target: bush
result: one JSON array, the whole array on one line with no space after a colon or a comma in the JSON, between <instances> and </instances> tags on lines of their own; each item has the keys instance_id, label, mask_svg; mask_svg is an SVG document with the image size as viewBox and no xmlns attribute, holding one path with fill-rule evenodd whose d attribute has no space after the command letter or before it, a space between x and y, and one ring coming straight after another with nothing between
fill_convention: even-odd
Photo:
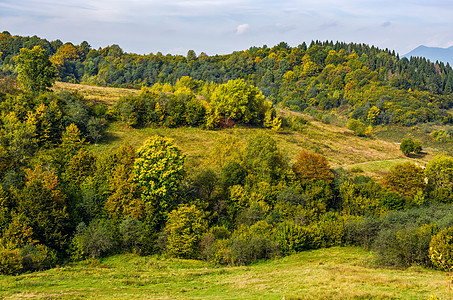
<instances>
[{"instance_id":1,"label":"bush","mask_svg":"<svg viewBox=\"0 0 453 300\"><path fill-rule=\"evenodd\" d=\"M279 253L277 243L273 242L271 238L273 231L273 226L264 221L261 221L249 227L245 226L239 226L232 236L228 252L230 264L237 265L246 265L255 262L260 259L268 259L278 255Z\"/></svg>"},{"instance_id":2,"label":"bush","mask_svg":"<svg viewBox=\"0 0 453 300\"><path fill-rule=\"evenodd\" d=\"M229 247L230 240L226 239L218 239L220 240L215 240L214 242L209 249L208 255L206 258L208 261L216 265L227 265L231 263L231 251Z\"/></svg>"},{"instance_id":3,"label":"bush","mask_svg":"<svg viewBox=\"0 0 453 300\"><path fill-rule=\"evenodd\" d=\"M310 241L309 234L308 230L304 227L288 222L284 222L279 225L275 233L274 238L277 243L279 248L285 256L297 252L311 248L310 247Z\"/></svg>"},{"instance_id":4,"label":"bush","mask_svg":"<svg viewBox=\"0 0 453 300\"><path fill-rule=\"evenodd\" d=\"M268 259L274 257L276 254L278 249L277 245L267 238L263 236L256 236L248 239L238 238L232 239L230 247L230 263L233 265L247 265L255 262L260 259Z\"/></svg>"},{"instance_id":5,"label":"bush","mask_svg":"<svg viewBox=\"0 0 453 300\"><path fill-rule=\"evenodd\" d=\"M304 205L308 199L307 198L305 194L301 194L297 191L294 189L290 187L286 187L282 189L280 193L277 197L277 201L279 202L288 204L293 205Z\"/></svg>"},{"instance_id":6,"label":"bush","mask_svg":"<svg viewBox=\"0 0 453 300\"><path fill-rule=\"evenodd\" d=\"M438 232L438 227L435 225L424 225L418 228L407 228L399 230L391 229L381 231L378 236L375 242L374 247L377 252L376 255L377 262L384 265L399 267L409 267L413 265L420 265L426 267L430 266L430 260L428 254L432 235Z\"/></svg>"},{"instance_id":7,"label":"bush","mask_svg":"<svg viewBox=\"0 0 453 300\"><path fill-rule=\"evenodd\" d=\"M344 228L344 240L346 244L360 246L366 249L370 249L375 239L379 232L380 228L381 221L379 219L372 217L351 217L345 221Z\"/></svg>"},{"instance_id":8,"label":"bush","mask_svg":"<svg viewBox=\"0 0 453 300\"><path fill-rule=\"evenodd\" d=\"M360 136L364 136L366 135L365 130L366 132L366 125L360 121L359 120L351 119L348 121L347 128L353 131L355 135Z\"/></svg>"},{"instance_id":9,"label":"bush","mask_svg":"<svg viewBox=\"0 0 453 300\"><path fill-rule=\"evenodd\" d=\"M413 140L412 138L408 137L409 138L404 138L401 140L400 149L406 157L407 156L412 152L417 153L418 153L422 150L422 146L421 142L417 140Z\"/></svg>"},{"instance_id":10,"label":"bush","mask_svg":"<svg viewBox=\"0 0 453 300\"><path fill-rule=\"evenodd\" d=\"M32 271L43 270L52 268L55 264L57 260L56 253L51 249L43 245L37 244L37 245L30 243L24 247L20 250L20 254L22 258L23 271Z\"/></svg>"},{"instance_id":11,"label":"bush","mask_svg":"<svg viewBox=\"0 0 453 300\"><path fill-rule=\"evenodd\" d=\"M167 237L167 250L170 256L184 258L196 258L198 254L199 244L203 235L207 229L207 222L205 212L199 209L194 205L189 206L185 205L181 205L177 210L173 210L169 215L165 230Z\"/></svg>"},{"instance_id":12,"label":"bush","mask_svg":"<svg viewBox=\"0 0 453 300\"><path fill-rule=\"evenodd\" d=\"M19 249L12 249L0 248L0 274L7 275L15 275L19 273L22 269L22 262L21 264L22 258Z\"/></svg>"},{"instance_id":13,"label":"bush","mask_svg":"<svg viewBox=\"0 0 453 300\"><path fill-rule=\"evenodd\" d=\"M76 233L72 241L72 252L73 259L78 260L89 257L97 258L108 253L114 249L115 243L113 232L113 227L109 220L98 219L91 222L88 227L82 222L77 226Z\"/></svg>"},{"instance_id":14,"label":"bush","mask_svg":"<svg viewBox=\"0 0 453 300\"><path fill-rule=\"evenodd\" d=\"M200 245L200 252L203 259L217 265L225 265L229 263L230 259L230 252L228 248L229 244L229 239L230 233L226 227L220 226L215 226L210 228L209 232L204 235L201 240Z\"/></svg>"},{"instance_id":15,"label":"bush","mask_svg":"<svg viewBox=\"0 0 453 300\"><path fill-rule=\"evenodd\" d=\"M142 253L143 248L145 240L145 228L142 222L138 220L132 218L128 218L123 220L119 226L119 230L124 248L128 250L128 251L132 251L136 253Z\"/></svg>"},{"instance_id":16,"label":"bush","mask_svg":"<svg viewBox=\"0 0 453 300\"><path fill-rule=\"evenodd\" d=\"M317 237L320 243L317 245L312 242L312 248L337 246L341 245L344 238L344 220L336 214L332 213L326 213L321 219L315 226L310 226L312 238L315 242Z\"/></svg>"},{"instance_id":17,"label":"bush","mask_svg":"<svg viewBox=\"0 0 453 300\"><path fill-rule=\"evenodd\" d=\"M234 161L230 161L222 168L221 179L222 187L227 188L234 185L241 185L245 182L244 181L247 176L247 170L241 166L238 162Z\"/></svg>"},{"instance_id":18,"label":"bush","mask_svg":"<svg viewBox=\"0 0 453 300\"><path fill-rule=\"evenodd\" d=\"M447 266L453 266L453 226L441 231L432 237L429 247L429 256L433 265L437 268L442 268L444 263Z\"/></svg>"}]
</instances>

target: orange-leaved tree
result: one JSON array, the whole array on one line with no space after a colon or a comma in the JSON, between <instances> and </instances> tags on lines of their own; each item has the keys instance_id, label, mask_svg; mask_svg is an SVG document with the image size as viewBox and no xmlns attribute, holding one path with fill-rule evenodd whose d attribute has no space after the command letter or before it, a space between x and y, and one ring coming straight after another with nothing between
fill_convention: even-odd
<instances>
[{"instance_id":1,"label":"orange-leaved tree","mask_svg":"<svg viewBox=\"0 0 453 300\"><path fill-rule=\"evenodd\" d=\"M331 183L333 179L333 174L330 169L330 166L326 158L322 154L312 153L306 151L302 151L299 155L296 162L293 166L293 171L303 184L306 184L313 181L322 180Z\"/></svg>"}]
</instances>

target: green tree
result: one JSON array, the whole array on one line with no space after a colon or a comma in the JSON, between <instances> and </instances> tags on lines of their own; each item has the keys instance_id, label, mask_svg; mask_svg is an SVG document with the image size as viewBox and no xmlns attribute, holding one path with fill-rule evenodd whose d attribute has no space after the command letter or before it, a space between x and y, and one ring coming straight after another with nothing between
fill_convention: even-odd
<instances>
[{"instance_id":1,"label":"green tree","mask_svg":"<svg viewBox=\"0 0 453 300\"><path fill-rule=\"evenodd\" d=\"M244 163L248 172L256 176L259 180L268 182L272 180L277 180L280 178L287 166L283 156L279 149L278 149L276 141L270 136L264 133L258 133L250 138L247 143L244 153Z\"/></svg>"},{"instance_id":2,"label":"green tree","mask_svg":"<svg viewBox=\"0 0 453 300\"><path fill-rule=\"evenodd\" d=\"M184 166L185 155L174 145L172 140L167 138L161 137L156 135L148 139L138 151L138 156L134 164L134 168L133 172L138 186L142 189L142 199L147 204L147 215L155 220L151 221L155 225L162 225L168 212L172 210L175 206L176 193L179 187L180 182L185 175Z\"/></svg>"},{"instance_id":3,"label":"green tree","mask_svg":"<svg viewBox=\"0 0 453 300\"><path fill-rule=\"evenodd\" d=\"M248 123L257 124L261 123L264 118L264 113L263 109L264 101L264 96L258 88L248 85L243 79L229 80L226 84L222 84L217 87L211 96L211 104L214 110L218 111L219 114L225 117L226 123L230 119L248 124Z\"/></svg>"},{"instance_id":4,"label":"green tree","mask_svg":"<svg viewBox=\"0 0 453 300\"><path fill-rule=\"evenodd\" d=\"M185 258L196 258L198 254L199 244L203 235L207 230L207 224L205 212L199 209L194 205L189 206L185 205L181 205L177 210L173 210L169 215L168 221L166 225L165 231L167 235L167 251L171 256Z\"/></svg>"},{"instance_id":5,"label":"green tree","mask_svg":"<svg viewBox=\"0 0 453 300\"><path fill-rule=\"evenodd\" d=\"M33 170L29 169L25 170L26 174L26 180L25 187L19 191L15 191L17 199L17 212L26 218L26 222L33 230L33 237L34 239L51 248L60 250L64 248L66 244L67 231L69 218L66 205L66 196L63 192L58 183L57 177L40 166L36 166Z\"/></svg>"},{"instance_id":6,"label":"green tree","mask_svg":"<svg viewBox=\"0 0 453 300\"><path fill-rule=\"evenodd\" d=\"M140 197L139 189L134 179L133 170L134 163L137 156L134 148L126 142L118 151L116 155L118 162L109 181L110 181L110 189L111 193L106 202L105 207L110 215L115 220L122 220L127 218L142 219L144 207L143 201Z\"/></svg>"},{"instance_id":7,"label":"green tree","mask_svg":"<svg viewBox=\"0 0 453 300\"><path fill-rule=\"evenodd\" d=\"M115 241L113 227L109 220L102 219L93 220L88 226L83 222L78 225L76 229L76 233L72 240L72 248L73 252L72 255L75 260L81 259L89 256L93 258L97 258L107 253L113 249L115 245Z\"/></svg>"},{"instance_id":8,"label":"green tree","mask_svg":"<svg viewBox=\"0 0 453 300\"><path fill-rule=\"evenodd\" d=\"M372 125L376 124L377 120L378 115L379 117L380 109L375 106L373 106L369 111L367 117L367 119L371 125Z\"/></svg>"},{"instance_id":9,"label":"green tree","mask_svg":"<svg viewBox=\"0 0 453 300\"><path fill-rule=\"evenodd\" d=\"M61 139L61 144L59 148L62 160L68 161L82 149L86 146L85 138L82 138L82 135L79 129L75 124L71 123L66 129L63 133Z\"/></svg>"},{"instance_id":10,"label":"green tree","mask_svg":"<svg viewBox=\"0 0 453 300\"><path fill-rule=\"evenodd\" d=\"M400 149L406 157L407 156L412 152L417 153L418 153L422 150L422 146L420 141L416 140L411 139L413 138L408 137L406 138L404 138L401 140Z\"/></svg>"},{"instance_id":11,"label":"green tree","mask_svg":"<svg viewBox=\"0 0 453 300\"><path fill-rule=\"evenodd\" d=\"M39 46L35 46L32 50L24 48L21 49L19 54L15 60L17 64L18 74L18 79L21 84L27 91L38 92L44 91L51 87L55 81L55 69L47 56L46 51Z\"/></svg>"},{"instance_id":12,"label":"green tree","mask_svg":"<svg viewBox=\"0 0 453 300\"><path fill-rule=\"evenodd\" d=\"M65 171L62 175L62 177L65 181L70 182L74 184L80 185L87 177L94 175L95 169L96 157L85 149L81 148L75 155L70 158L70 159L66 164Z\"/></svg>"},{"instance_id":13,"label":"green tree","mask_svg":"<svg viewBox=\"0 0 453 300\"><path fill-rule=\"evenodd\" d=\"M416 165L409 162L398 164L392 167L390 171L384 178L384 186L393 191L404 197L413 198L418 191L423 191L425 187L424 177L425 178L424 172L422 168Z\"/></svg>"},{"instance_id":14,"label":"green tree","mask_svg":"<svg viewBox=\"0 0 453 300\"><path fill-rule=\"evenodd\" d=\"M366 132L366 128L365 124L358 120L352 119L351 119L348 121L347 128L353 131L355 135L360 136L364 136L366 135L365 130Z\"/></svg>"},{"instance_id":15,"label":"green tree","mask_svg":"<svg viewBox=\"0 0 453 300\"><path fill-rule=\"evenodd\" d=\"M428 179L428 183L436 188L453 188L453 158L446 156L438 155L427 164L425 171L425 173Z\"/></svg>"},{"instance_id":16,"label":"green tree","mask_svg":"<svg viewBox=\"0 0 453 300\"><path fill-rule=\"evenodd\" d=\"M31 118L21 122L14 112L11 112L2 118L3 127L1 131L0 138L10 157L12 157L16 164L24 164L32 155L37 148L36 129L35 123Z\"/></svg>"}]
</instances>

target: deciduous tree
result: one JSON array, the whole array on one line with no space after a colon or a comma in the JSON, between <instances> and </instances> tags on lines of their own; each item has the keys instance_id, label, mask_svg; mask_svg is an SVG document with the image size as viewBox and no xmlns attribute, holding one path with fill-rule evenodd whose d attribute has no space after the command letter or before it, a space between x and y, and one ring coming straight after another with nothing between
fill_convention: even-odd
<instances>
[{"instance_id":1,"label":"deciduous tree","mask_svg":"<svg viewBox=\"0 0 453 300\"><path fill-rule=\"evenodd\" d=\"M329 164L326 158L321 154L314 153L310 153L306 151L302 151L299 155L296 162L293 166L293 170L298 178L300 179L303 184L320 180L326 181L330 183L333 179L333 173L331 172Z\"/></svg>"},{"instance_id":2,"label":"deciduous tree","mask_svg":"<svg viewBox=\"0 0 453 300\"><path fill-rule=\"evenodd\" d=\"M19 82L27 91L38 92L44 91L51 87L55 81L55 70L50 61L46 53L46 51L39 46L35 46L32 50L24 48L21 49L19 55L15 58L17 65Z\"/></svg>"},{"instance_id":3,"label":"deciduous tree","mask_svg":"<svg viewBox=\"0 0 453 300\"><path fill-rule=\"evenodd\" d=\"M156 223L162 225L168 212L172 210L175 206L176 193L179 187L180 182L184 176L184 164L185 156L180 149L176 147L171 139L161 137L156 135L148 139L138 151L138 156L135 162L133 171L137 184L142 190L142 198L148 208L148 213L151 213L154 220L150 223Z\"/></svg>"}]
</instances>

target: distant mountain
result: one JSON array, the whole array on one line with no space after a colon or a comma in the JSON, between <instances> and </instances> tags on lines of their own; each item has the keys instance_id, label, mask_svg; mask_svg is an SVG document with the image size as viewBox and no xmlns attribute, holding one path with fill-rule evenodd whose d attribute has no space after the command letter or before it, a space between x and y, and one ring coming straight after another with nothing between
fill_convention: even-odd
<instances>
[{"instance_id":1,"label":"distant mountain","mask_svg":"<svg viewBox=\"0 0 453 300\"><path fill-rule=\"evenodd\" d=\"M432 62L440 61L445 63L446 65L447 61L452 67L453 63L453 46L448 48L428 47L423 45L416 48L410 52L402 56L407 58L414 57L424 57L428 59Z\"/></svg>"}]
</instances>

